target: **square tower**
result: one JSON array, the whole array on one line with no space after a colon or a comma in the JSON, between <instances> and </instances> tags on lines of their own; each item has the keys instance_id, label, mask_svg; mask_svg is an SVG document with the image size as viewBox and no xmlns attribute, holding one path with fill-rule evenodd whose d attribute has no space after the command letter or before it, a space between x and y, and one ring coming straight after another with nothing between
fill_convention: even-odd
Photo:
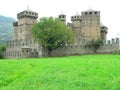
<instances>
[{"instance_id":1,"label":"square tower","mask_svg":"<svg viewBox=\"0 0 120 90\"><path fill-rule=\"evenodd\" d=\"M95 11L97 10L88 9L90 10L84 11L81 13L82 17L81 15L82 23L81 21L82 25L82 38L83 42L88 42L92 40L96 40L100 38L101 37L100 33L101 35L100 30L100 11Z\"/></svg>"},{"instance_id":2,"label":"square tower","mask_svg":"<svg viewBox=\"0 0 120 90\"><path fill-rule=\"evenodd\" d=\"M32 39L31 29L32 25L36 22L36 20L38 17L38 13L34 12L30 10L26 10L17 14L18 21L17 26L14 24L14 33L15 31L14 36L14 40L27 40L30 39L28 40Z\"/></svg>"}]
</instances>

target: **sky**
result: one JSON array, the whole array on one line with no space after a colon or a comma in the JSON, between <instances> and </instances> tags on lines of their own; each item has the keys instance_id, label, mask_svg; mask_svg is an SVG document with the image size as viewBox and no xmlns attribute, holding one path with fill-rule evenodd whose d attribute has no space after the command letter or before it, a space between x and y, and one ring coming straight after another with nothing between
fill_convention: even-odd
<instances>
[{"instance_id":1,"label":"sky","mask_svg":"<svg viewBox=\"0 0 120 90\"><path fill-rule=\"evenodd\" d=\"M120 9L119 11L120 5L120 0L2 0L0 3L0 15L2 15L15 18L17 21L17 13L18 13L25 10L29 7L29 9L38 13L39 14L39 18L44 17L49 17L51 16L56 17L60 14L62 13L66 15L67 17L67 22L70 22L70 18L71 16L76 14L77 13L81 15L81 12L84 11L88 10L90 8L101 12L101 20L102 24L108 27L108 30L107 39L115 38L120 37L120 24L119 26L120 18Z\"/></svg>"}]
</instances>

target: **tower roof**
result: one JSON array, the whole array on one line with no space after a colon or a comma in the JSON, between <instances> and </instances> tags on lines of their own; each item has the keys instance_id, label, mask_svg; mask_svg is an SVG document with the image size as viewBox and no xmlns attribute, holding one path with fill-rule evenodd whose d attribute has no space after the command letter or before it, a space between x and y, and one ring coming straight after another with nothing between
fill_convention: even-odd
<instances>
[{"instance_id":1,"label":"tower roof","mask_svg":"<svg viewBox=\"0 0 120 90\"><path fill-rule=\"evenodd\" d=\"M60 15L58 16L65 16L67 15L63 14L63 10L62 10Z\"/></svg>"},{"instance_id":2,"label":"tower roof","mask_svg":"<svg viewBox=\"0 0 120 90\"><path fill-rule=\"evenodd\" d=\"M101 23L100 24L101 27L107 27Z\"/></svg>"},{"instance_id":3,"label":"tower roof","mask_svg":"<svg viewBox=\"0 0 120 90\"><path fill-rule=\"evenodd\" d=\"M58 16L66 16L66 15L62 13Z\"/></svg>"},{"instance_id":4,"label":"tower roof","mask_svg":"<svg viewBox=\"0 0 120 90\"><path fill-rule=\"evenodd\" d=\"M98 11L91 8L90 8L87 10L83 12L91 12Z\"/></svg>"}]
</instances>

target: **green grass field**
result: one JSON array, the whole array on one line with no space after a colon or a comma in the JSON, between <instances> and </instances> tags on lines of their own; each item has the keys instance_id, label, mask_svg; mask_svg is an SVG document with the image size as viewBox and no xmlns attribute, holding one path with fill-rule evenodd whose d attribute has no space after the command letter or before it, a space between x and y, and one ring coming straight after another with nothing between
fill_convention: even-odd
<instances>
[{"instance_id":1,"label":"green grass field","mask_svg":"<svg viewBox=\"0 0 120 90\"><path fill-rule=\"evenodd\" d=\"M47 58L27 59L7 60L0 60L0 90L120 90L120 55L84 55L80 56L73 56L65 57Z\"/></svg>"}]
</instances>

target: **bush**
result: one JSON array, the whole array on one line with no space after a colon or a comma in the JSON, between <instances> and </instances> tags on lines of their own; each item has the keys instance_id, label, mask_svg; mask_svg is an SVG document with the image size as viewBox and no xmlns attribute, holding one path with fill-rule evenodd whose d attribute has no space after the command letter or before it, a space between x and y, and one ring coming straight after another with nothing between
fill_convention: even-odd
<instances>
[{"instance_id":1,"label":"bush","mask_svg":"<svg viewBox=\"0 0 120 90\"><path fill-rule=\"evenodd\" d=\"M0 59L4 58L3 57L3 51L5 51L6 47L6 45L0 45Z\"/></svg>"}]
</instances>

